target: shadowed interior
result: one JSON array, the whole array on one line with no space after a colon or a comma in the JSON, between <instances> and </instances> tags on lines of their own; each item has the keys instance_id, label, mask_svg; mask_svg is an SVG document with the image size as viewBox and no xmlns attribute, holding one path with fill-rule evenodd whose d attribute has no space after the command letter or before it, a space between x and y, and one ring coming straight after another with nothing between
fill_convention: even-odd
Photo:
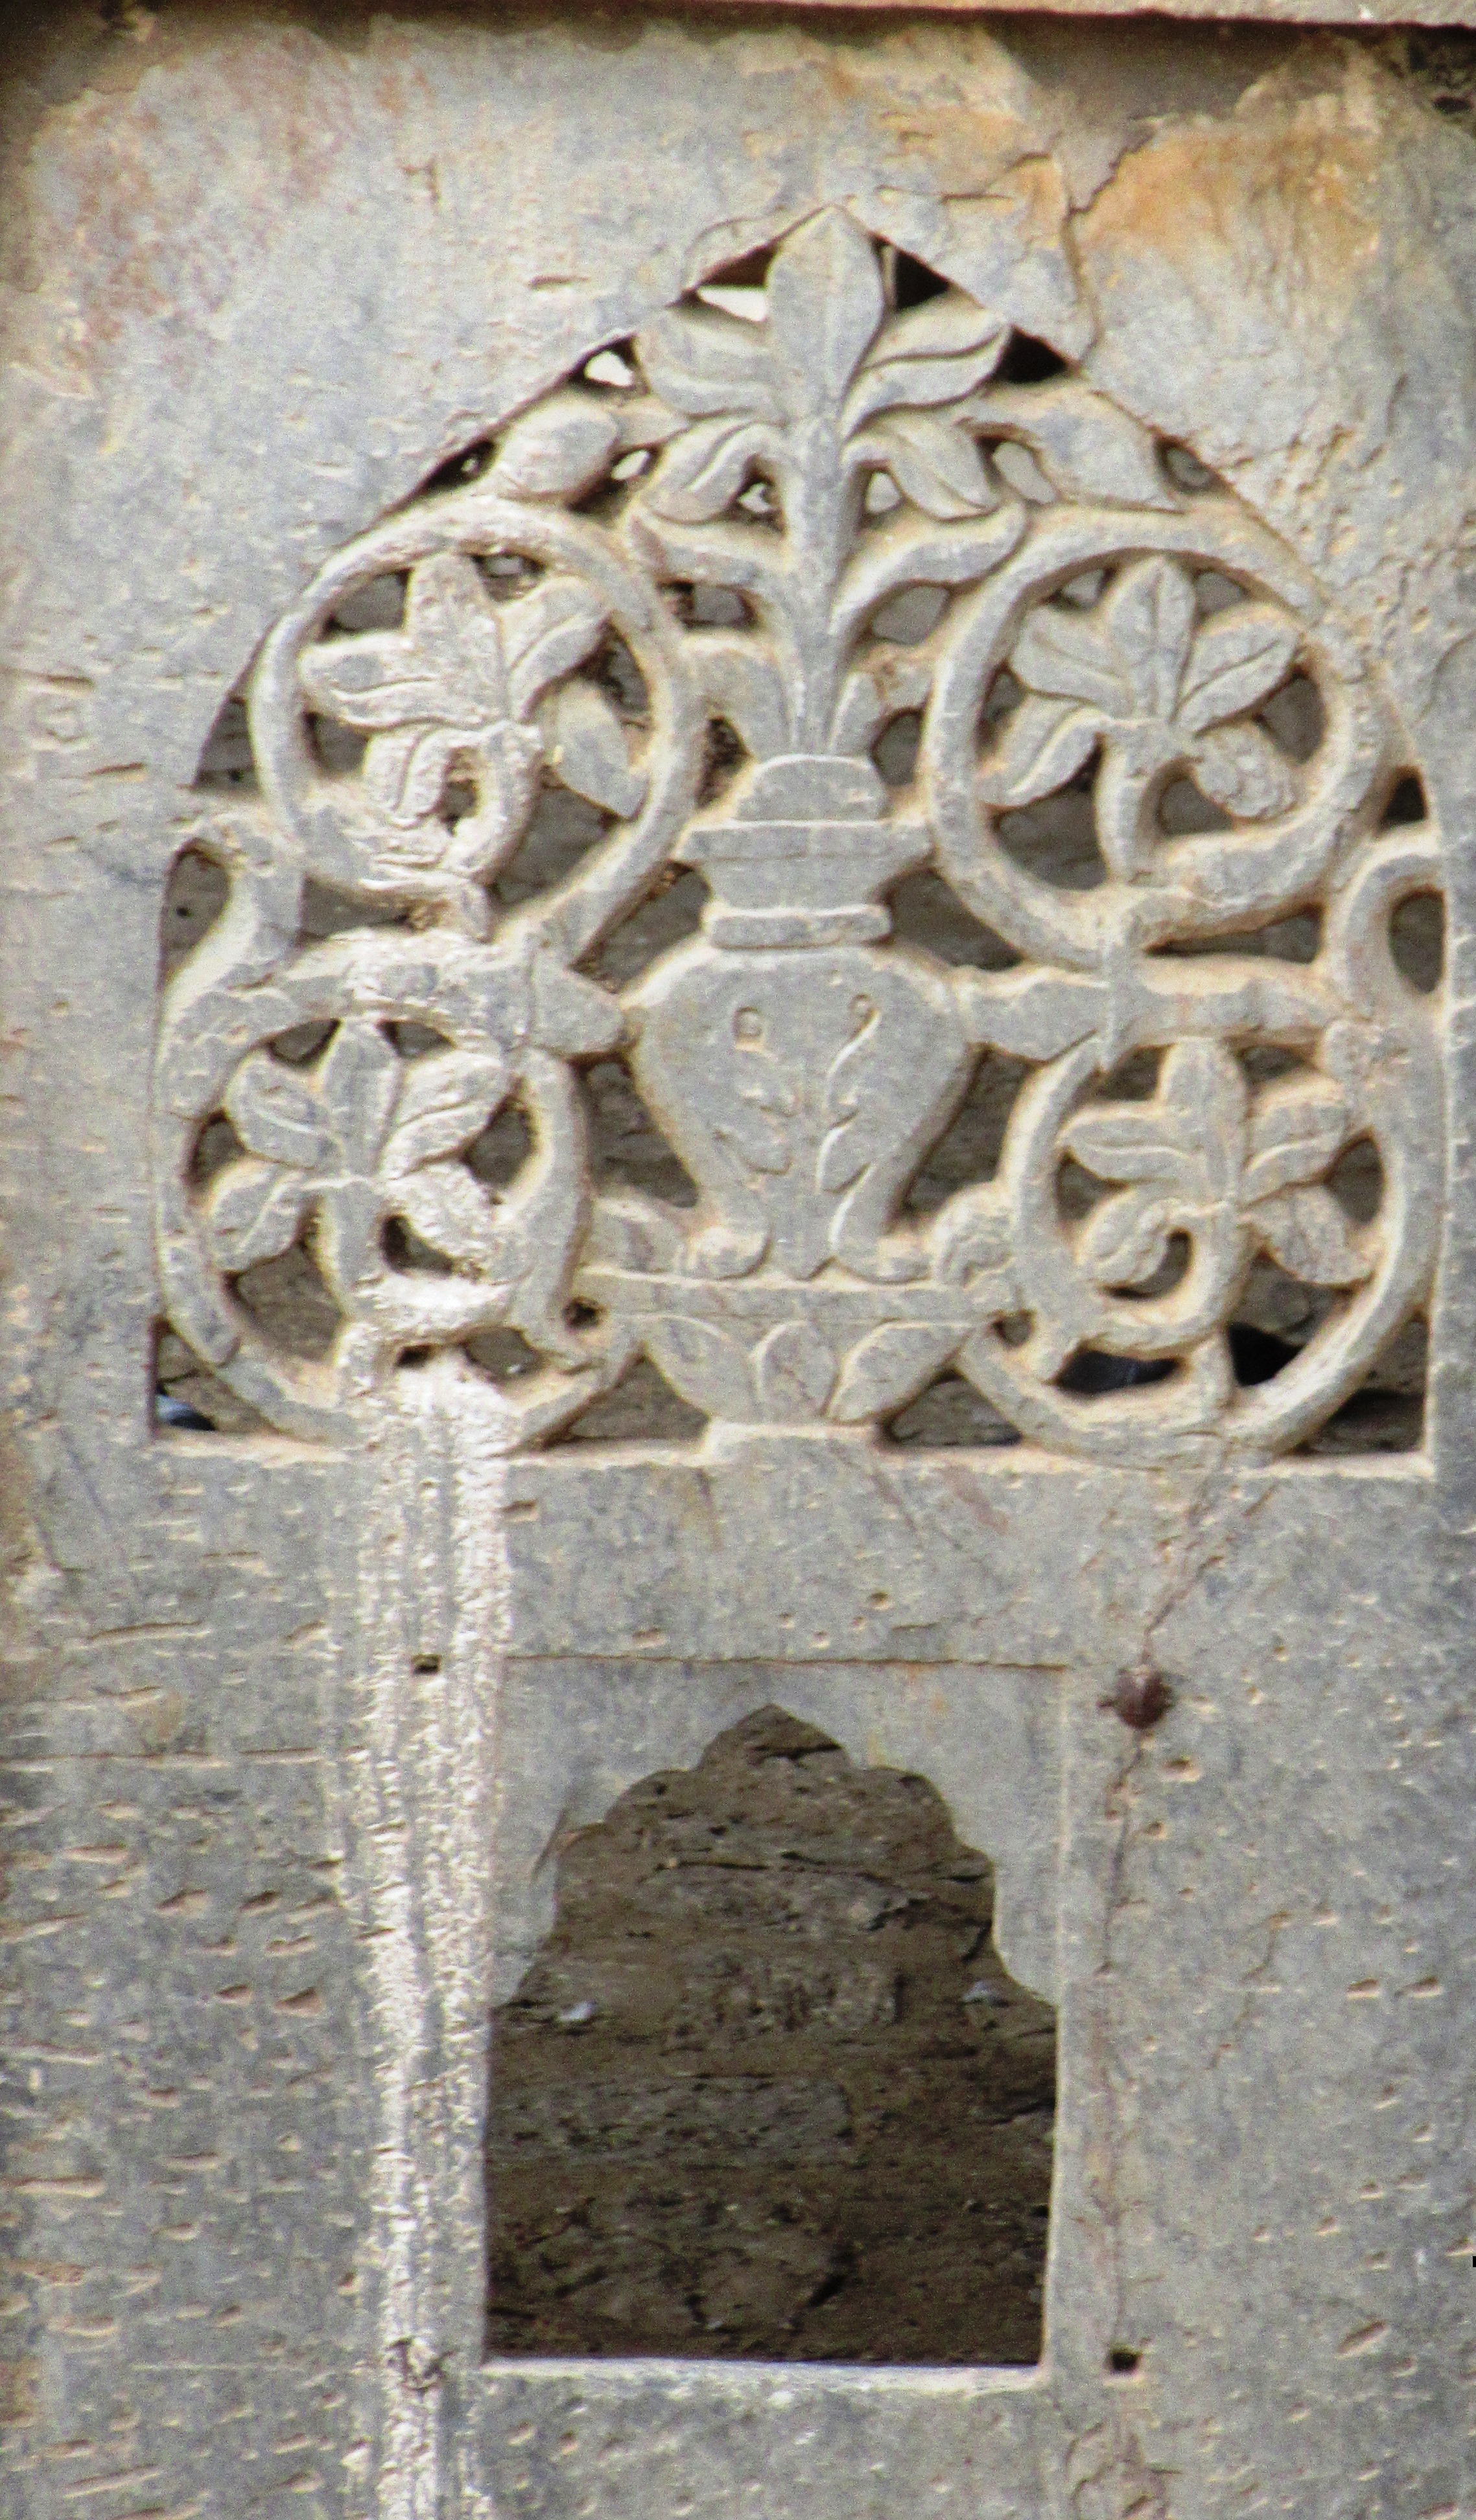
<instances>
[{"instance_id":1,"label":"shadowed interior","mask_svg":"<svg viewBox=\"0 0 1476 2520\"><path fill-rule=\"evenodd\" d=\"M992 1943L993 1868L959 1840L942 1798L922 1777L855 1766L826 1734L770 1706L717 1738L695 1768L651 1775L562 1849L555 1924L517 1993L495 2016L489 2158L491 2268L488 2344L493 2354L669 2355L900 2363L1032 2363L1040 2355L1056 2056L1052 2011L1009 1979Z\"/></svg>"}]
</instances>

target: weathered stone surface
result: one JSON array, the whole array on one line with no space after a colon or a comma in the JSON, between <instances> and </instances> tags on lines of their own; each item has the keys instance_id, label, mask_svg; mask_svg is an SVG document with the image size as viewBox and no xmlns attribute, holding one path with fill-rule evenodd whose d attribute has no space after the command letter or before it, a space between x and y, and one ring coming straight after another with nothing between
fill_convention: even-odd
<instances>
[{"instance_id":1,"label":"weathered stone surface","mask_svg":"<svg viewBox=\"0 0 1476 2520\"><path fill-rule=\"evenodd\" d=\"M1472 160L1457 69L1357 41L984 24L136 10L19 37L4 185L8 1184L15 1660L5 2167L7 2484L20 2511L587 2515L902 2513L952 2496L1000 2520L1195 2520L1237 2507L1429 2520L1470 2507L1467 1835L1472 1464L1471 919ZM487 2029L550 1931L559 1850L637 1786L774 1705L867 1768L922 1775L995 1868L998 1959L1058 2023L1054 2179L1042 2362L921 2371L486 2357ZM605 2087L549 2100L540 2135L641 2126ZM730 2129L794 2131L772 2079L738 2068Z\"/></svg>"}]
</instances>

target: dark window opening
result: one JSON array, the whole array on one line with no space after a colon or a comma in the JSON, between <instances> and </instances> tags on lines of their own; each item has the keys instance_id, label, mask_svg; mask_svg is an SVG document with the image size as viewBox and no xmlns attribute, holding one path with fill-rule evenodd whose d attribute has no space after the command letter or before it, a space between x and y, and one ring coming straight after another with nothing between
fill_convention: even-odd
<instances>
[{"instance_id":1,"label":"dark window opening","mask_svg":"<svg viewBox=\"0 0 1476 2520\"><path fill-rule=\"evenodd\" d=\"M495 2014L489 2156L491 2257L489 2349L497 2355L663 2355L881 2363L1033 2363L1040 2353L1055 2089L1054 2015L1007 1975L992 1942L993 1868L959 1840L942 1798L921 1777L856 1767L827 1735L769 1706L719 1737L693 1769L651 1775L562 1849L556 1921L515 1997Z\"/></svg>"}]
</instances>

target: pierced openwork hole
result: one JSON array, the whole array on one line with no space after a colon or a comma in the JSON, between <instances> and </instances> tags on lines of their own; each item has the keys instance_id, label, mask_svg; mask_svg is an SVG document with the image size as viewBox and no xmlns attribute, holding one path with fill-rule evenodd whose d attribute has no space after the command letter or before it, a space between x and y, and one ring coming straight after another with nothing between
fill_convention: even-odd
<instances>
[{"instance_id":1,"label":"pierced openwork hole","mask_svg":"<svg viewBox=\"0 0 1476 2520\"><path fill-rule=\"evenodd\" d=\"M341 1314L306 1241L298 1240L280 1256L253 1264L233 1280L234 1292L266 1339L289 1355L310 1361L322 1359L330 1352L341 1327Z\"/></svg>"},{"instance_id":2,"label":"pierced openwork hole","mask_svg":"<svg viewBox=\"0 0 1476 2520\"><path fill-rule=\"evenodd\" d=\"M964 966L991 971L1011 968L1020 959L999 934L979 921L934 871L924 868L903 878L889 895L893 933L899 940L917 946L950 967Z\"/></svg>"},{"instance_id":3,"label":"pierced openwork hole","mask_svg":"<svg viewBox=\"0 0 1476 2520\"><path fill-rule=\"evenodd\" d=\"M484 472L492 457L494 440L487 436L450 455L427 475L421 486L421 496L461 488Z\"/></svg>"},{"instance_id":4,"label":"pierced openwork hole","mask_svg":"<svg viewBox=\"0 0 1476 2520\"><path fill-rule=\"evenodd\" d=\"M370 739L365 733L344 724L341 720L325 714L310 713L304 721L311 755L318 768L331 777L350 778L362 770Z\"/></svg>"},{"instance_id":5,"label":"pierced openwork hole","mask_svg":"<svg viewBox=\"0 0 1476 2520\"><path fill-rule=\"evenodd\" d=\"M610 819L599 806L565 788L548 785L540 796L521 845L491 886L494 901L503 912L511 911L568 878L605 834Z\"/></svg>"},{"instance_id":6,"label":"pierced openwork hole","mask_svg":"<svg viewBox=\"0 0 1476 2520\"><path fill-rule=\"evenodd\" d=\"M1021 1442L1019 1431L966 1379L951 1372L940 1377L887 1422L882 1432L889 1445L917 1451L972 1447L1002 1448Z\"/></svg>"},{"instance_id":7,"label":"pierced openwork hole","mask_svg":"<svg viewBox=\"0 0 1476 2520\"><path fill-rule=\"evenodd\" d=\"M1043 382L1067 373L1067 362L1046 342L1021 332L1015 332L996 372L999 382L1019 384Z\"/></svg>"},{"instance_id":8,"label":"pierced openwork hole","mask_svg":"<svg viewBox=\"0 0 1476 2520\"><path fill-rule=\"evenodd\" d=\"M885 784L892 788L906 787L912 780L916 770L921 731L921 718L918 712L910 710L900 713L889 722L872 748L872 758Z\"/></svg>"},{"instance_id":9,"label":"pierced openwork hole","mask_svg":"<svg viewBox=\"0 0 1476 2520\"><path fill-rule=\"evenodd\" d=\"M381 574L352 589L337 604L324 635L330 639L335 632L351 634L399 629L404 621L408 577L403 571Z\"/></svg>"},{"instance_id":10,"label":"pierced openwork hole","mask_svg":"<svg viewBox=\"0 0 1476 2520\"><path fill-rule=\"evenodd\" d=\"M1418 891L1400 902L1391 917L1389 933L1390 953L1401 975L1422 995L1433 994L1439 987L1445 970L1445 913L1440 896L1432 891Z\"/></svg>"},{"instance_id":11,"label":"pierced openwork hole","mask_svg":"<svg viewBox=\"0 0 1476 2520\"><path fill-rule=\"evenodd\" d=\"M697 932L708 889L698 872L670 866L662 871L649 893L605 938L586 966L592 977L614 994L629 986L652 962Z\"/></svg>"},{"instance_id":12,"label":"pierced openwork hole","mask_svg":"<svg viewBox=\"0 0 1476 2520\"><path fill-rule=\"evenodd\" d=\"M498 1384L510 1384L542 1369L543 1360L517 1329L505 1326L479 1333L467 1341L464 1352L482 1374Z\"/></svg>"},{"instance_id":13,"label":"pierced openwork hole","mask_svg":"<svg viewBox=\"0 0 1476 2520\"><path fill-rule=\"evenodd\" d=\"M1424 1443L1424 1412L1428 1366L1428 1327L1423 1317L1415 1316L1389 1344L1363 1383L1301 1450L1314 1458L1418 1451Z\"/></svg>"},{"instance_id":14,"label":"pierced openwork hole","mask_svg":"<svg viewBox=\"0 0 1476 2520\"><path fill-rule=\"evenodd\" d=\"M949 1126L935 1144L910 1186L904 1212L916 1217L932 1216L954 1192L996 1178L1010 1114L1029 1070L1025 1062L998 1053L985 1053L975 1067L966 1091Z\"/></svg>"},{"instance_id":15,"label":"pierced openwork hole","mask_svg":"<svg viewBox=\"0 0 1476 2520\"><path fill-rule=\"evenodd\" d=\"M726 719L716 717L709 720L705 731L703 759L697 798L700 807L710 806L726 791L746 757L740 737Z\"/></svg>"},{"instance_id":16,"label":"pierced openwork hole","mask_svg":"<svg viewBox=\"0 0 1476 2520\"><path fill-rule=\"evenodd\" d=\"M718 1737L694 1769L653 1774L561 1849L556 1922L514 1999L495 2014L489 2146L491 2272L488 2341L494 2354L664 2355L888 2363L1031 2363L1040 2353L1055 2080L1053 2015L1008 1977L992 1943L993 1868L961 1841L934 1787L892 1769L857 1769L827 1735L769 1706Z\"/></svg>"},{"instance_id":17,"label":"pierced openwork hole","mask_svg":"<svg viewBox=\"0 0 1476 2520\"><path fill-rule=\"evenodd\" d=\"M673 1388L650 1359L639 1356L614 1387L592 1403L555 1441L560 1445L695 1444L706 1430L708 1419Z\"/></svg>"},{"instance_id":18,"label":"pierced openwork hole","mask_svg":"<svg viewBox=\"0 0 1476 2520\"><path fill-rule=\"evenodd\" d=\"M1203 833L1227 832L1232 829L1231 817L1206 796L1191 778L1181 777L1172 781L1159 795L1157 809L1158 827L1166 839Z\"/></svg>"},{"instance_id":19,"label":"pierced openwork hole","mask_svg":"<svg viewBox=\"0 0 1476 2520\"><path fill-rule=\"evenodd\" d=\"M1099 846L1094 796L1098 765L1096 753L1066 785L1035 804L1002 812L997 827L999 840L1006 853L1026 873L1068 894L1097 889L1107 878L1108 871Z\"/></svg>"},{"instance_id":20,"label":"pierced openwork hole","mask_svg":"<svg viewBox=\"0 0 1476 2520\"><path fill-rule=\"evenodd\" d=\"M201 849L192 847L180 853L171 870L160 911L159 953L159 977L165 981L209 932L225 907L230 881L223 868Z\"/></svg>"},{"instance_id":21,"label":"pierced openwork hole","mask_svg":"<svg viewBox=\"0 0 1476 2520\"><path fill-rule=\"evenodd\" d=\"M1176 1359L1142 1360L1087 1347L1080 1349L1055 1379L1057 1388L1078 1398L1095 1399L1128 1390L1152 1386L1172 1379L1183 1369Z\"/></svg>"},{"instance_id":22,"label":"pierced openwork hole","mask_svg":"<svg viewBox=\"0 0 1476 2520\"><path fill-rule=\"evenodd\" d=\"M389 1267L404 1274L449 1278L455 1272L451 1260L423 1241L401 1217L391 1216L385 1219L380 1229L380 1242L382 1255Z\"/></svg>"},{"instance_id":23,"label":"pierced openwork hole","mask_svg":"<svg viewBox=\"0 0 1476 2520\"><path fill-rule=\"evenodd\" d=\"M1423 782L1417 772L1407 770L1399 773L1383 810L1380 827L1387 829L1417 826L1427 819L1428 805Z\"/></svg>"},{"instance_id":24,"label":"pierced openwork hole","mask_svg":"<svg viewBox=\"0 0 1476 2520\"><path fill-rule=\"evenodd\" d=\"M264 1418L204 1364L167 1325L159 1324L155 1328L152 1384L152 1418L155 1436L253 1434L270 1431Z\"/></svg>"},{"instance_id":25,"label":"pierced openwork hole","mask_svg":"<svg viewBox=\"0 0 1476 2520\"><path fill-rule=\"evenodd\" d=\"M246 703L240 696L233 695L223 703L201 754L194 783L197 788L228 792L253 792L258 783L249 739Z\"/></svg>"},{"instance_id":26,"label":"pierced openwork hole","mask_svg":"<svg viewBox=\"0 0 1476 2520\"><path fill-rule=\"evenodd\" d=\"M463 1158L471 1172L489 1190L504 1192L509 1189L529 1158L533 1148L532 1134L523 1111L515 1102L509 1102L471 1143Z\"/></svg>"},{"instance_id":27,"label":"pierced openwork hole","mask_svg":"<svg viewBox=\"0 0 1476 2520\"><path fill-rule=\"evenodd\" d=\"M1213 490L1219 486L1216 474L1187 447L1178 442L1169 442L1161 449L1164 467L1176 488L1194 494Z\"/></svg>"},{"instance_id":28,"label":"pierced openwork hole","mask_svg":"<svg viewBox=\"0 0 1476 2520\"><path fill-rule=\"evenodd\" d=\"M591 1116L591 1163L596 1190L604 1193L626 1189L641 1191L672 1207L689 1210L696 1206L698 1194L695 1184L658 1129L637 1092L627 1067L617 1059L601 1060L589 1069L584 1081Z\"/></svg>"}]
</instances>

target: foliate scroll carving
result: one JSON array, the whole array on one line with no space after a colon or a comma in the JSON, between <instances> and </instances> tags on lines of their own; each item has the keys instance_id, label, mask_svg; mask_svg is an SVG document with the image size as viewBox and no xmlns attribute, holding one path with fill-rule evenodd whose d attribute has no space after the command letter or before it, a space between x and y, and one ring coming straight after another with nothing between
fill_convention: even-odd
<instances>
[{"instance_id":1,"label":"foliate scroll carving","mask_svg":"<svg viewBox=\"0 0 1476 2520\"><path fill-rule=\"evenodd\" d=\"M828 209L784 236L764 271L697 291L511 423L484 468L427 492L332 559L263 645L247 693L254 780L199 836L230 881L225 912L165 993L157 1095L159 1250L170 1319L199 1354L276 1424L303 1432L351 1426L404 1372L476 1375L476 1341L515 1332L526 1370L487 1386L509 1445L563 1426L644 1354L712 1420L857 1439L950 1370L1041 1443L1131 1462L1222 1442L1264 1455L1297 1445L1350 1393L1431 1287L1443 1195L1440 992L1407 978L1392 946L1400 905L1441 886L1434 831L1388 809L1410 790L1408 751L1378 680L1299 564L1216 480L1049 357L1023 358L998 316ZM696 1191L694 1207L592 1186L585 1066L616 1056ZM991 1060L1021 1074L995 1165L924 1215L909 1188ZM341 1325L326 1356L286 1355L245 1299L253 1268L308 1251ZM1307 1289L1314 1329L1271 1381L1237 1384L1228 1332L1258 1272ZM641 902L686 868L706 885L700 926L615 989L599 949ZM989 931L975 962L951 962L892 934L891 894L924 868ZM560 869L538 833L559 806L583 817L583 850ZM888 730L921 726L915 776L887 785ZM515 1113L521 1153L494 1178L476 1152ZM1078 834L1069 865L1051 840L1064 808Z\"/></svg>"}]
</instances>

